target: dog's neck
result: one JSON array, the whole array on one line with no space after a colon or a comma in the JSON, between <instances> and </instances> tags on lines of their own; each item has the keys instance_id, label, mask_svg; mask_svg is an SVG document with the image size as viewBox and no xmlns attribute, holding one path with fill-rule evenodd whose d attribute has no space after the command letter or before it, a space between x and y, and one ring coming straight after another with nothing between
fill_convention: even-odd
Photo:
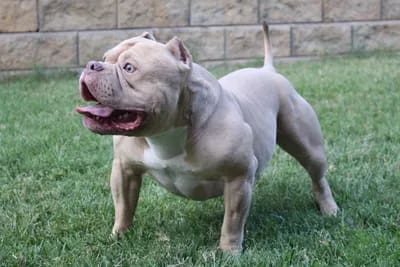
<instances>
[{"instance_id":1,"label":"dog's neck","mask_svg":"<svg viewBox=\"0 0 400 267\"><path fill-rule=\"evenodd\" d=\"M202 127L204 123L206 123L209 118L214 112L220 99L222 89L217 79L209 72L204 68L194 62L192 65L192 69L187 81L186 88L183 89L183 93L181 99L182 102L180 106L183 107L182 114L183 119L186 123L185 124L191 128L197 129Z\"/></svg>"},{"instance_id":2,"label":"dog's neck","mask_svg":"<svg viewBox=\"0 0 400 267\"><path fill-rule=\"evenodd\" d=\"M174 127L164 132L150 137L145 137L150 148L154 151L155 155L161 159L168 159L184 153L188 135L192 135L201 129L214 112L220 99L222 89L217 79L209 72L204 68L197 64L193 63L191 72L188 77L186 87L182 89L182 94L179 101L180 114Z\"/></svg>"},{"instance_id":3,"label":"dog's neck","mask_svg":"<svg viewBox=\"0 0 400 267\"><path fill-rule=\"evenodd\" d=\"M150 148L154 153L157 157L164 160L172 158L182 153L183 155L187 137L187 127L179 127L177 128L173 128L159 134L149 137L145 138Z\"/></svg>"}]
</instances>

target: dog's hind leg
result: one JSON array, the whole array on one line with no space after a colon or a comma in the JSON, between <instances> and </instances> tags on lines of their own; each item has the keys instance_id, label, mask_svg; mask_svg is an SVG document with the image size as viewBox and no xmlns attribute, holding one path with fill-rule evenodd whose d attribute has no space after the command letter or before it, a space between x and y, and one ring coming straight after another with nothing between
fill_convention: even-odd
<instances>
[{"instance_id":1,"label":"dog's hind leg","mask_svg":"<svg viewBox=\"0 0 400 267\"><path fill-rule=\"evenodd\" d=\"M325 153L321 129L317 116L311 106L300 96L295 91L294 93L283 102L278 118L278 125L277 142L279 146L291 155L306 169L312 180L312 187L315 197L320 209L321 213L325 215L336 215L338 208L331 191L329 184L325 177L327 169L327 161Z\"/></svg>"}]
</instances>

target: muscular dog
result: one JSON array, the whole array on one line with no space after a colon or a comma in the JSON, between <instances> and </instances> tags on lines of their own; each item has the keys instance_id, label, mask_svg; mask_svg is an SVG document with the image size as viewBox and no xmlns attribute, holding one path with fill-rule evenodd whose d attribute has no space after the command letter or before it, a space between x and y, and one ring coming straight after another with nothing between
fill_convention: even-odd
<instances>
[{"instance_id":1,"label":"muscular dog","mask_svg":"<svg viewBox=\"0 0 400 267\"><path fill-rule=\"evenodd\" d=\"M80 93L85 100L97 102L96 105L77 108L78 112L84 115L84 125L94 133L113 135L114 151L111 179L111 186L115 209L115 221L112 233L117 234L123 233L131 226L139 195L143 174L147 173L168 190L178 195L197 200L204 200L223 195L225 210L219 246L222 250L235 253L242 249L244 228L251 201L254 184L270 160L277 144L296 159L311 176L313 191L322 214L335 215L338 209L325 176L327 165L320 125L313 109L295 90L288 80L276 72L273 66L267 24L264 28L265 62L263 68L248 68L235 71L218 80L204 68L194 63L188 50L177 37L164 44L156 42L152 36L147 34L124 41L106 53L103 62L89 62L80 77Z\"/></svg>"}]
</instances>

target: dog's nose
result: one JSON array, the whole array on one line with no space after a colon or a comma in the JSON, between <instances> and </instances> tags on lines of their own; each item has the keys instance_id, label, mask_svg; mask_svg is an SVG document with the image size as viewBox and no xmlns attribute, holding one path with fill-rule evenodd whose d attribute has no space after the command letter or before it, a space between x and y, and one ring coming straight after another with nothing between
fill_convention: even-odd
<instances>
[{"instance_id":1,"label":"dog's nose","mask_svg":"<svg viewBox=\"0 0 400 267\"><path fill-rule=\"evenodd\" d=\"M103 64L101 62L95 61L89 61L86 67L88 69L100 72L100 71L104 70Z\"/></svg>"}]
</instances>

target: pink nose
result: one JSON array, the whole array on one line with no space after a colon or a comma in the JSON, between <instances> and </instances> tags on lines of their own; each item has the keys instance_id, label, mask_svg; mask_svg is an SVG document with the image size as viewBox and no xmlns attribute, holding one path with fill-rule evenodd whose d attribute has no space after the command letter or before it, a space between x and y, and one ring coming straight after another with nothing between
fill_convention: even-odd
<instances>
[{"instance_id":1,"label":"pink nose","mask_svg":"<svg viewBox=\"0 0 400 267\"><path fill-rule=\"evenodd\" d=\"M104 70L103 64L101 62L95 61L89 61L86 67L88 69L93 70L99 72L103 70Z\"/></svg>"}]
</instances>

